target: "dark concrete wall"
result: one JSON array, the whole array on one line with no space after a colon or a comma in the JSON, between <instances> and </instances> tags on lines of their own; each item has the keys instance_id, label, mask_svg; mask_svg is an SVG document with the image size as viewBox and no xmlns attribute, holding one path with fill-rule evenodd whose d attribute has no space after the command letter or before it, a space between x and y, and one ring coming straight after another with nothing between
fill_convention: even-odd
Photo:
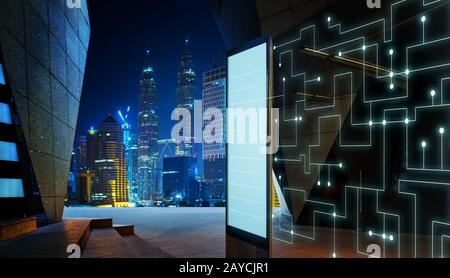
<instances>
[{"instance_id":1,"label":"dark concrete wall","mask_svg":"<svg viewBox=\"0 0 450 278\"><path fill-rule=\"evenodd\" d=\"M73 143L77 121L90 34L90 26L86 0L80 0L81 8L68 8L66 0L0 0L0 40L5 61L6 72L9 77L19 114L23 123L26 140L49 223L61 221L67 187L67 180Z\"/></svg>"}]
</instances>

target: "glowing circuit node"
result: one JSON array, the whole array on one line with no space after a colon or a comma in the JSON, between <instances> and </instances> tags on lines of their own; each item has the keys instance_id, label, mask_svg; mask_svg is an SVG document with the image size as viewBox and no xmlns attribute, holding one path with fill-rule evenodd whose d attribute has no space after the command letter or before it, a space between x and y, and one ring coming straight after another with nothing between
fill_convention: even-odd
<instances>
[{"instance_id":1,"label":"glowing circuit node","mask_svg":"<svg viewBox=\"0 0 450 278\"><path fill-rule=\"evenodd\" d=\"M422 141L421 144L422 148L426 148L427 146L427 142L426 141Z\"/></svg>"}]
</instances>

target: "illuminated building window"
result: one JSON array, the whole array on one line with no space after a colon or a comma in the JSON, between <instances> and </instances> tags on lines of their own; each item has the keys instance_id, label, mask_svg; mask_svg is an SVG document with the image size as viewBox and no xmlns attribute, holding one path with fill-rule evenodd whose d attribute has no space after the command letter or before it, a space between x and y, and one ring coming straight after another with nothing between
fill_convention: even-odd
<instances>
[{"instance_id":1,"label":"illuminated building window","mask_svg":"<svg viewBox=\"0 0 450 278\"><path fill-rule=\"evenodd\" d=\"M12 124L12 122L10 110L9 105L2 103L0 103L0 123L7 124Z\"/></svg>"},{"instance_id":2,"label":"illuminated building window","mask_svg":"<svg viewBox=\"0 0 450 278\"><path fill-rule=\"evenodd\" d=\"M3 68L2 64L0 64L0 84L5 85L6 82L5 81L4 75Z\"/></svg>"},{"instance_id":3,"label":"illuminated building window","mask_svg":"<svg viewBox=\"0 0 450 278\"><path fill-rule=\"evenodd\" d=\"M16 145L15 143L3 142L0 141L0 160L3 161L11 161L16 162L18 161L18 157Z\"/></svg>"},{"instance_id":4,"label":"illuminated building window","mask_svg":"<svg viewBox=\"0 0 450 278\"><path fill-rule=\"evenodd\" d=\"M22 180L18 179L0 179L0 198L20 198L24 197L24 192Z\"/></svg>"}]
</instances>

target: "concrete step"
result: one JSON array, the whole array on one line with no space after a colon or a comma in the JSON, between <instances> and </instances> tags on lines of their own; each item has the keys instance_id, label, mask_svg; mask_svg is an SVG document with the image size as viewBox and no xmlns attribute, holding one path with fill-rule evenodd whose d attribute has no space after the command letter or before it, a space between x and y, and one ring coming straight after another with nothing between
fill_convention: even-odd
<instances>
[{"instance_id":1,"label":"concrete step","mask_svg":"<svg viewBox=\"0 0 450 278\"><path fill-rule=\"evenodd\" d=\"M90 225L91 229L98 229L113 228L113 219L111 218L99 218L97 219L91 219L91 223Z\"/></svg>"},{"instance_id":2,"label":"concrete step","mask_svg":"<svg viewBox=\"0 0 450 278\"><path fill-rule=\"evenodd\" d=\"M170 258L171 256L160 248L153 245L147 241L135 235L131 235L123 237L114 229L96 229L91 231L90 237L82 255L82 258Z\"/></svg>"},{"instance_id":3,"label":"concrete step","mask_svg":"<svg viewBox=\"0 0 450 278\"><path fill-rule=\"evenodd\" d=\"M114 224L113 227L122 237L128 236L132 236L135 235L134 229L134 225L124 225Z\"/></svg>"},{"instance_id":4,"label":"concrete step","mask_svg":"<svg viewBox=\"0 0 450 278\"><path fill-rule=\"evenodd\" d=\"M115 229L111 228L105 228L101 229L97 229L91 230L90 236L82 255L83 258L135 258L137 257L132 249L129 249L126 243L120 235Z\"/></svg>"},{"instance_id":5,"label":"concrete step","mask_svg":"<svg viewBox=\"0 0 450 278\"><path fill-rule=\"evenodd\" d=\"M0 224L0 241L8 240L33 232L37 230L37 222L36 217L31 217L29 218L17 219L13 220L1 221Z\"/></svg>"},{"instance_id":6,"label":"concrete step","mask_svg":"<svg viewBox=\"0 0 450 278\"><path fill-rule=\"evenodd\" d=\"M0 258L67 258L69 254L67 252L67 247L72 244L76 244L83 248L88 239L90 230L90 220L86 219L66 219L63 222L46 226L34 232L26 234L16 238L5 241L0 241Z\"/></svg>"}]
</instances>

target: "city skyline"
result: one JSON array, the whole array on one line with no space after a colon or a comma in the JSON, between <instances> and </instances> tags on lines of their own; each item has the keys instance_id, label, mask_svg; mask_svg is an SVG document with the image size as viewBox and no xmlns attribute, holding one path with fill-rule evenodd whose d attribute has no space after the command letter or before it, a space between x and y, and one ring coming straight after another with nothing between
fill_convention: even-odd
<instances>
[{"instance_id":1,"label":"city skyline","mask_svg":"<svg viewBox=\"0 0 450 278\"><path fill-rule=\"evenodd\" d=\"M128 202L132 205L144 206L169 205L173 204L209 206L211 199L220 204L225 197L224 170L224 144L177 144L173 138L167 139L160 137L158 109L160 105L158 93L159 85L155 77L157 70L153 65L151 53L148 49L145 53L139 87L137 123L133 125L130 112L136 110L129 105L126 110L119 110L115 113L109 113L106 121L116 123L115 127L120 129L117 143L124 154L119 158L124 160L121 170L126 173L114 182L126 183ZM174 95L177 103L175 108L188 109L192 116L194 108L194 102L197 91L201 91L200 101L206 100L203 106L205 111L209 108L217 108L225 112L225 93L226 75L223 67L218 67L216 63L212 63L209 69L201 73L202 81L200 88L196 84L197 74L195 70L195 63L191 53L189 41L185 40L184 46L181 52L177 76L177 86ZM108 186L102 185L101 168L88 166L89 162L88 155L91 138L96 137L94 145L101 143L101 132L104 121L99 127L92 125L89 130L79 131L74 144L74 158L71 169L71 177L75 177L75 181L69 181L70 192L69 203L83 205L110 205L115 206L115 201L99 202L98 198L105 198L110 195ZM170 155L160 153L159 144L167 145L174 142L174 152ZM206 181L203 172L199 170L204 164L209 165ZM94 155L96 164L110 159L99 159L99 152ZM172 166L166 165L171 160ZM174 170L178 173L173 176ZM210 150L205 152L203 148Z\"/></svg>"},{"instance_id":2,"label":"city skyline","mask_svg":"<svg viewBox=\"0 0 450 278\"><path fill-rule=\"evenodd\" d=\"M200 74L210 69L213 60L223 63L226 49L211 12L209 3L205 0L198 1L184 1L180 3L173 1L156 2L138 1L124 11L117 5L95 1L89 2L89 11L98 15L91 21L92 37L96 39L90 48L88 60L77 129L78 135L97 123L106 115L128 106L132 108L129 117L130 123L133 127L137 126L139 82L141 74L143 52L149 50L152 57L152 62L156 70L155 75L158 85L161 106L159 107L161 138L168 139L174 122L170 119L172 111L176 106L176 100L175 95L181 54L187 38L190 43L190 50L195 60L194 70ZM108 22L113 21L117 23L115 30L111 32ZM201 99L201 90L197 90L194 99ZM195 85L201 89L201 78L197 78ZM134 20L130 22L125 19L133 14ZM103 103L100 106L89 105L92 103Z\"/></svg>"}]
</instances>

